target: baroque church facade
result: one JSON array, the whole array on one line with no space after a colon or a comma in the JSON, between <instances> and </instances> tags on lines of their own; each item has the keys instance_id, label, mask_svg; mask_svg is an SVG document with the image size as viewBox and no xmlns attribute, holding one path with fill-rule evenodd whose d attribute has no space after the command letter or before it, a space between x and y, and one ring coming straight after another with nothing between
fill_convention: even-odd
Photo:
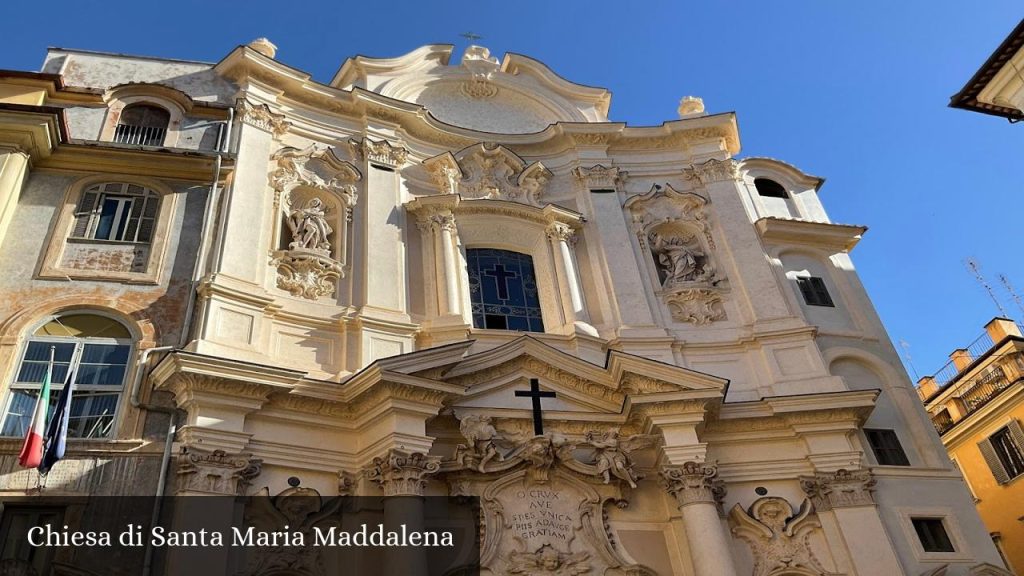
<instances>
[{"instance_id":1,"label":"baroque church facade","mask_svg":"<svg viewBox=\"0 0 1024 576\"><path fill-rule=\"evenodd\" d=\"M450 45L429 45L395 58L350 57L326 84L276 58L276 47L264 38L237 48L215 64L51 48L41 72L0 71L0 372L3 378L0 490L10 497L38 491L35 471L17 468L17 454L52 345L58 382L76 343L84 346L66 457L45 480L47 495L380 495L404 505L422 495L478 496L483 521L479 558L485 574L966 576L1008 574L915 393L848 256L866 228L831 222L817 196L823 180L777 159L735 157L741 148L734 113L708 114L699 98L683 98L677 119L649 128L609 120L610 92L565 80L536 59L470 46L459 59Z\"/></svg>"}]
</instances>

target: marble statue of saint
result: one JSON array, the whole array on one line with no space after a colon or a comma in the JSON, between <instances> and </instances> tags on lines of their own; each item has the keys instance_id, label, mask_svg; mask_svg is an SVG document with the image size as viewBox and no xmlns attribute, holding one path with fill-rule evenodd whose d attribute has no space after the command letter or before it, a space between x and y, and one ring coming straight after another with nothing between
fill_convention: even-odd
<instances>
[{"instance_id":1,"label":"marble statue of saint","mask_svg":"<svg viewBox=\"0 0 1024 576\"><path fill-rule=\"evenodd\" d=\"M292 234L292 242L288 245L292 249L302 249L322 251L329 253L331 246L328 238L333 231L326 218L326 211L322 200L315 197L306 202L303 207L292 210L289 214L287 221Z\"/></svg>"},{"instance_id":2,"label":"marble statue of saint","mask_svg":"<svg viewBox=\"0 0 1024 576\"><path fill-rule=\"evenodd\" d=\"M698 258L705 256L698 249L689 247L686 239L678 236L667 237L652 231L650 235L652 250L657 257L660 267L665 271L666 277L664 282L666 286L676 283L699 280L705 275Z\"/></svg>"}]
</instances>

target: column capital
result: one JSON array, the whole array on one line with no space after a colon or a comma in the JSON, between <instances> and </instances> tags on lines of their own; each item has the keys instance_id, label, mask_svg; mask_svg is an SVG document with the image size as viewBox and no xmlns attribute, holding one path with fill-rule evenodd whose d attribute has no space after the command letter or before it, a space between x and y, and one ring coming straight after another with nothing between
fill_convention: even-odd
<instances>
[{"instance_id":1,"label":"column capital","mask_svg":"<svg viewBox=\"0 0 1024 576\"><path fill-rule=\"evenodd\" d=\"M400 168L405 164L408 157L408 150L401 146L392 145L388 140L375 141L367 137L360 139L350 139L349 143L354 155L365 161L386 166L392 168Z\"/></svg>"},{"instance_id":2,"label":"column capital","mask_svg":"<svg viewBox=\"0 0 1024 576\"><path fill-rule=\"evenodd\" d=\"M278 139L282 136L291 128L291 123L287 122L284 115L273 113L267 104L255 104L244 98L239 98L236 104L236 113L238 121L271 133Z\"/></svg>"},{"instance_id":3,"label":"column capital","mask_svg":"<svg viewBox=\"0 0 1024 576\"><path fill-rule=\"evenodd\" d=\"M575 229L568 224L556 221L549 224L546 228L546 233L549 238L555 241L562 242L572 245L576 243L577 238Z\"/></svg>"},{"instance_id":4,"label":"column capital","mask_svg":"<svg viewBox=\"0 0 1024 576\"><path fill-rule=\"evenodd\" d=\"M441 456L431 456L418 452L410 452L392 448L385 456L374 458L371 466L366 472L367 477L381 486L385 496L423 496L427 478L440 470Z\"/></svg>"},{"instance_id":5,"label":"column capital","mask_svg":"<svg viewBox=\"0 0 1024 576\"><path fill-rule=\"evenodd\" d=\"M177 492L205 493L211 495L244 495L251 482L261 473L262 459L252 458L252 454L229 454L222 450L216 450L209 452L193 448L186 448L179 457L177 474L179 481Z\"/></svg>"},{"instance_id":6,"label":"column capital","mask_svg":"<svg viewBox=\"0 0 1024 576\"><path fill-rule=\"evenodd\" d=\"M874 506L873 493L876 481L870 470L864 469L850 470L840 469L834 472L820 472L812 476L803 476L799 478L801 487L819 511L825 511L837 508L864 506Z\"/></svg>"},{"instance_id":7,"label":"column capital","mask_svg":"<svg viewBox=\"0 0 1024 576\"><path fill-rule=\"evenodd\" d=\"M459 191L459 185L464 176L464 174L455 156L448 151L440 155L424 160L422 164L426 169L432 180L442 194L457 194Z\"/></svg>"},{"instance_id":8,"label":"column capital","mask_svg":"<svg viewBox=\"0 0 1024 576\"><path fill-rule=\"evenodd\" d=\"M721 160L711 159L701 163L692 165L684 169L684 179L694 182L701 186L706 186L709 184L722 181L738 180L740 177L738 169L738 164L735 160L729 159Z\"/></svg>"},{"instance_id":9,"label":"column capital","mask_svg":"<svg viewBox=\"0 0 1024 576\"><path fill-rule=\"evenodd\" d=\"M680 508L690 504L701 503L714 504L720 508L726 492L724 482L717 478L718 473L717 466L690 461L678 466L662 466L661 473L663 486L676 500Z\"/></svg>"},{"instance_id":10,"label":"column capital","mask_svg":"<svg viewBox=\"0 0 1024 576\"><path fill-rule=\"evenodd\" d=\"M606 167L600 164L589 167L576 167L571 172L581 186L590 190L619 190L625 183L628 177L628 172L620 169L614 166Z\"/></svg>"}]
</instances>

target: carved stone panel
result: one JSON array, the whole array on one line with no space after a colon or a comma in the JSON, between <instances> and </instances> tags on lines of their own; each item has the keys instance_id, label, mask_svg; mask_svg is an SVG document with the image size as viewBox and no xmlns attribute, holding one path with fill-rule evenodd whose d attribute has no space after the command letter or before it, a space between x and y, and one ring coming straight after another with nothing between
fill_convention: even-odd
<instances>
[{"instance_id":1,"label":"carved stone panel","mask_svg":"<svg viewBox=\"0 0 1024 576\"><path fill-rule=\"evenodd\" d=\"M801 486L818 510L825 511L837 508L863 506L874 506L873 493L876 481L870 470L852 470L840 469L833 473L819 473L812 476L804 476L800 477Z\"/></svg>"},{"instance_id":2,"label":"carved stone panel","mask_svg":"<svg viewBox=\"0 0 1024 576\"><path fill-rule=\"evenodd\" d=\"M453 166L448 153L426 160L424 164L441 190L450 194L456 189L464 199L491 199L512 201L536 206L540 206L545 187L553 174L539 162L528 164L513 152L502 146L481 143L464 149L455 155L457 165ZM456 187L455 176L461 176Z\"/></svg>"},{"instance_id":3,"label":"carved stone panel","mask_svg":"<svg viewBox=\"0 0 1024 576\"><path fill-rule=\"evenodd\" d=\"M733 534L747 542L754 558L753 576L767 576L779 573L818 574L829 574L814 553L810 543L810 535L820 527L810 501L805 499L798 511L794 512L787 500L776 497L758 498L746 511L738 504L728 513Z\"/></svg>"}]
</instances>

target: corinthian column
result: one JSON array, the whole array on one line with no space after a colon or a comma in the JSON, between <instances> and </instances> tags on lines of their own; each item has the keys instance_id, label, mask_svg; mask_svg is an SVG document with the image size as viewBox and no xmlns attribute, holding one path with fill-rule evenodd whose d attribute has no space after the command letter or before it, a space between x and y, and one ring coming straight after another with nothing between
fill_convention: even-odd
<instances>
[{"instance_id":1,"label":"corinthian column","mask_svg":"<svg viewBox=\"0 0 1024 576\"><path fill-rule=\"evenodd\" d=\"M392 449L385 456L374 458L371 468L367 472L368 478L380 485L384 493L384 528L388 531L400 531L404 525L409 532L424 530L424 490L428 477L439 472L441 457ZM427 576L426 548L409 546L394 549L385 555L382 573L416 576Z\"/></svg>"},{"instance_id":2,"label":"corinthian column","mask_svg":"<svg viewBox=\"0 0 1024 576\"><path fill-rule=\"evenodd\" d=\"M665 488L676 500L681 513L687 544L692 560L695 576L735 576L736 572L727 534L722 524L719 512L721 500L725 493L724 483L717 479L717 467L710 465L688 462L680 466L667 466L662 468L661 475Z\"/></svg>"},{"instance_id":3,"label":"corinthian column","mask_svg":"<svg viewBox=\"0 0 1024 576\"><path fill-rule=\"evenodd\" d=\"M409 210L417 215L417 226L422 234L424 251L423 258L426 275L431 286L426 286L428 313L436 317L457 316L463 322L462 294L460 288L460 270L458 266L458 248L456 223L452 209L458 204L458 197L446 197L440 203L427 199L419 199L409 204Z\"/></svg>"},{"instance_id":4,"label":"corinthian column","mask_svg":"<svg viewBox=\"0 0 1024 576\"><path fill-rule=\"evenodd\" d=\"M565 312L565 323L591 335L597 335L596 331L590 324L590 319L586 307L575 257L576 231L568 224L556 221L548 225L546 232L551 244L555 256L556 268L556 274L560 290L563 295L563 308Z\"/></svg>"}]
</instances>

